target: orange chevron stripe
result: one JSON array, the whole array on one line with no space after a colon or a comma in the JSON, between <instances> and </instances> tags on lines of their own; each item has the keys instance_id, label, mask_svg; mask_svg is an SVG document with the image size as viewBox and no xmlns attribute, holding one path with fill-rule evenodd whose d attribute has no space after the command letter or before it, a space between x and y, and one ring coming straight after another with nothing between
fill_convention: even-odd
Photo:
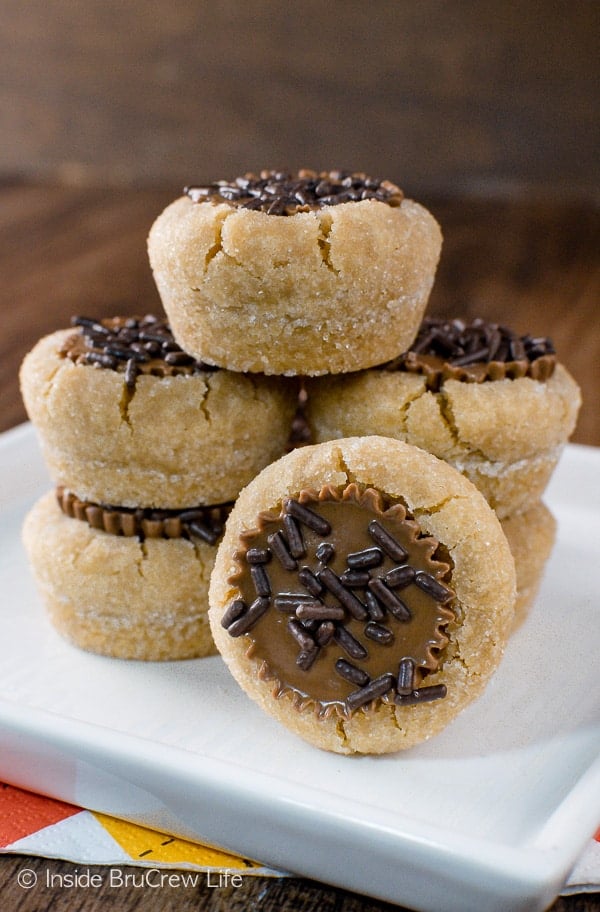
<instances>
[{"instance_id":1,"label":"orange chevron stripe","mask_svg":"<svg viewBox=\"0 0 600 912\"><path fill-rule=\"evenodd\" d=\"M4 847L22 838L69 817L80 813L81 809L70 804L26 791L16 787L0 783L0 847Z\"/></svg>"}]
</instances>

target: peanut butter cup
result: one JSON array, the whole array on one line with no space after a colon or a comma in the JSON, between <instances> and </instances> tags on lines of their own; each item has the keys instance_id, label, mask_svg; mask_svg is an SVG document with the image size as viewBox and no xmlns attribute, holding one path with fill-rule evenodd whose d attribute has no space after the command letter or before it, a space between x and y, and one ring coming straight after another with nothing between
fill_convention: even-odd
<instances>
[{"instance_id":1,"label":"peanut butter cup","mask_svg":"<svg viewBox=\"0 0 600 912\"><path fill-rule=\"evenodd\" d=\"M533 337L528 334L520 336L507 327L477 318L470 322L459 319L447 320L425 317L415 340L408 351L382 366L387 371L406 371L425 375L428 390L437 391L446 379L478 383L503 379L516 379L527 376L543 382L552 375L556 364L556 354L551 340L545 337Z\"/></svg>"},{"instance_id":2,"label":"peanut butter cup","mask_svg":"<svg viewBox=\"0 0 600 912\"><path fill-rule=\"evenodd\" d=\"M261 513L256 528L241 534L241 549L235 554L240 570L229 579L240 595L227 608L221 622L231 637L245 636L249 644L248 654L260 664L260 673L280 696L289 691L298 707L314 706L319 714L337 713L347 718L374 700L393 700L402 705L445 696L445 688L429 689L424 683L428 674L438 669L441 651L448 641L444 629L455 616L452 610L451 567L439 544L432 536L424 535L401 501L390 499L374 489L351 484L344 488L324 487L320 491L304 490L285 500L280 511ZM269 546L275 536L286 554ZM406 688L408 664L412 668L410 687ZM264 556L255 564L257 552ZM323 553L323 544L331 546Z\"/></svg>"},{"instance_id":3,"label":"peanut butter cup","mask_svg":"<svg viewBox=\"0 0 600 912\"><path fill-rule=\"evenodd\" d=\"M336 752L383 753L409 747L439 731L480 691L500 660L514 612L515 566L497 517L474 486L450 466L423 451L386 437L366 437L331 441L294 450L262 471L241 493L228 519L211 578L209 619L216 645L238 683L265 711L311 743Z\"/></svg>"}]
</instances>

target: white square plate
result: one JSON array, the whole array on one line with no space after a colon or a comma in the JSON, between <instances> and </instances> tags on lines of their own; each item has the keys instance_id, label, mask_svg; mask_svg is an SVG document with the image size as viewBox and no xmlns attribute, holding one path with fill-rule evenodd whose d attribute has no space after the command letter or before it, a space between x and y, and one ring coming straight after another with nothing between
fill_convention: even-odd
<instances>
[{"instance_id":1,"label":"white square plate","mask_svg":"<svg viewBox=\"0 0 600 912\"><path fill-rule=\"evenodd\" d=\"M68 645L49 626L34 587L20 541L20 526L27 509L50 485L31 426L25 425L0 436L0 647L0 779L186 838L207 841L272 866L389 901L433 912L514 912L544 908L557 893L600 819L600 698L598 684L600 525L600 449L568 446L545 498L558 521L557 539L536 604L509 644L505 659L483 697L433 741L407 752L385 757L344 757L322 752L303 743L267 717L239 690L219 658L160 664L122 661L86 654Z\"/></svg>"}]
</instances>

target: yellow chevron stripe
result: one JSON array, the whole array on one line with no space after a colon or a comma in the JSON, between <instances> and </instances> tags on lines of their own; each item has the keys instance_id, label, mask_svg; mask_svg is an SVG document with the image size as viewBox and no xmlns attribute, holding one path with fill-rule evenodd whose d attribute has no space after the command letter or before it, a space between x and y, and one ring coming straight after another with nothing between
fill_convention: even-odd
<instances>
[{"instance_id":1,"label":"yellow chevron stripe","mask_svg":"<svg viewBox=\"0 0 600 912\"><path fill-rule=\"evenodd\" d=\"M235 869L249 871L263 866L258 863L231 855L209 846L192 842L160 833L150 829L93 811L94 816L122 848L133 860L153 863L188 864L203 868Z\"/></svg>"}]
</instances>

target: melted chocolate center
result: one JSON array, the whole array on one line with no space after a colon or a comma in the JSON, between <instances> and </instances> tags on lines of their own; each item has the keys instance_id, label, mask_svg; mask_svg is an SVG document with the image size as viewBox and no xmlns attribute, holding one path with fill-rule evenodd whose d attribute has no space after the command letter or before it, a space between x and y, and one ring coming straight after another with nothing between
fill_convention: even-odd
<instances>
[{"instance_id":1,"label":"melted chocolate center","mask_svg":"<svg viewBox=\"0 0 600 912\"><path fill-rule=\"evenodd\" d=\"M240 570L229 580L239 593L224 612L222 623L232 637L245 636L261 676L272 681L278 697L288 693L299 708L312 703L320 714L336 713L344 718L380 700L406 705L442 698L446 692L444 685L423 686L423 679L440 667L440 652L449 641L444 630L454 618L449 557L436 539L424 534L399 500L391 500L374 489L350 484L344 489L327 487L318 492L307 490L285 501L281 509L259 515L257 528L242 534L236 560Z\"/></svg>"}]
</instances>

